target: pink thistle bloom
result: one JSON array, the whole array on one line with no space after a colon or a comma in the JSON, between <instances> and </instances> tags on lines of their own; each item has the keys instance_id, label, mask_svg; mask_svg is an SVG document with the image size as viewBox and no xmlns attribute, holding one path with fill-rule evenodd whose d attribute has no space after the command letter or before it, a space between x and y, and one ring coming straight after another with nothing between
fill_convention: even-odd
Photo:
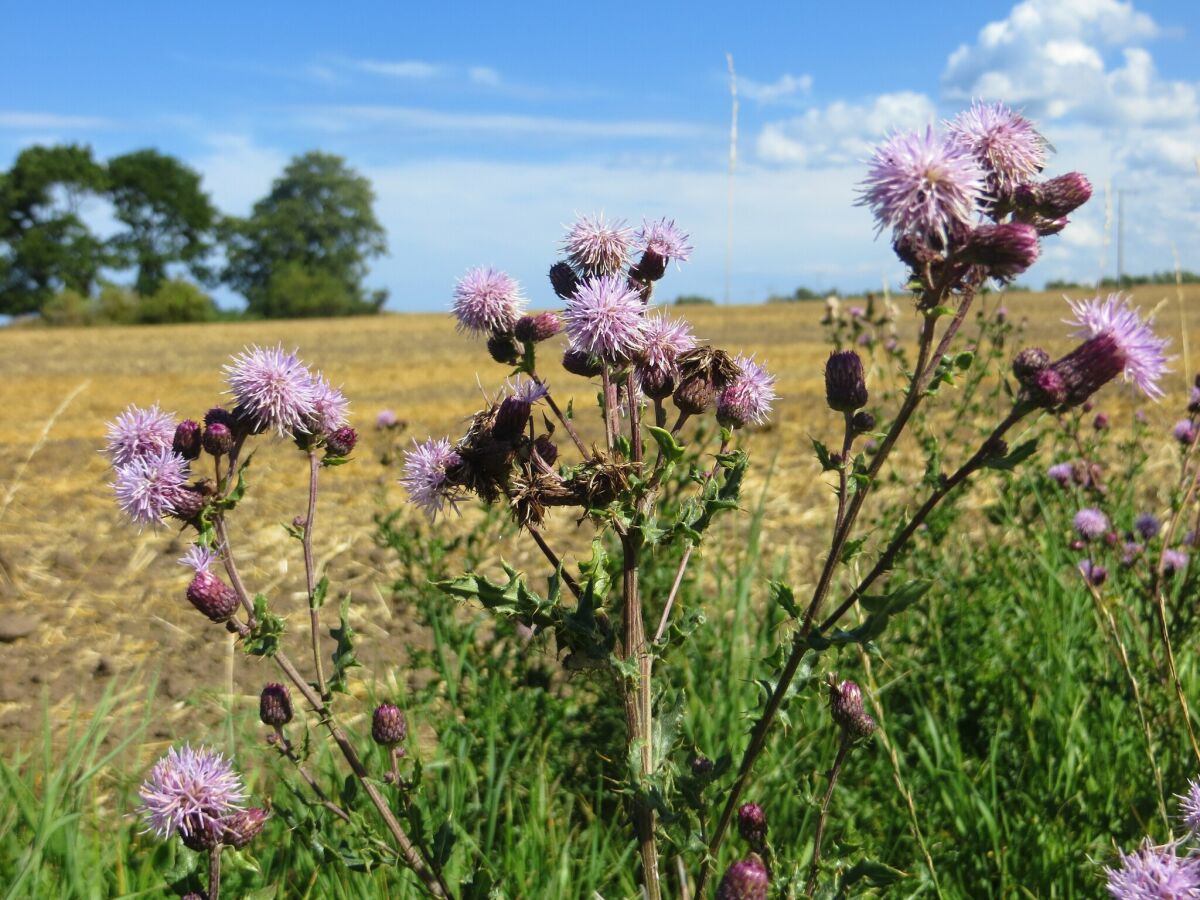
<instances>
[{"instance_id":1,"label":"pink thistle bloom","mask_svg":"<svg viewBox=\"0 0 1200 900\"><path fill-rule=\"evenodd\" d=\"M778 396L774 388L776 378L751 358L740 355L734 359L740 371L733 381L722 391L717 400L717 421L735 428L741 427L749 423L762 424L769 416L773 402Z\"/></svg>"},{"instance_id":2,"label":"pink thistle bloom","mask_svg":"<svg viewBox=\"0 0 1200 900\"><path fill-rule=\"evenodd\" d=\"M134 460L161 450L172 448L176 426L173 413L162 412L156 403L146 410L132 404L108 425L106 450L115 468L120 468Z\"/></svg>"},{"instance_id":3,"label":"pink thistle bloom","mask_svg":"<svg viewBox=\"0 0 1200 900\"><path fill-rule=\"evenodd\" d=\"M320 434L330 434L348 424L349 402L340 389L332 386L322 373L318 372L313 381L315 396L313 403L314 413L310 421L313 431Z\"/></svg>"},{"instance_id":4,"label":"pink thistle bloom","mask_svg":"<svg viewBox=\"0 0 1200 900\"><path fill-rule=\"evenodd\" d=\"M607 223L603 214L593 216L580 216L569 228L563 242L562 248L572 265L586 275L598 276L611 275L621 271L627 264L631 250L632 232L622 219Z\"/></svg>"},{"instance_id":5,"label":"pink thistle bloom","mask_svg":"<svg viewBox=\"0 0 1200 900\"><path fill-rule=\"evenodd\" d=\"M488 267L477 267L471 269L456 282L452 310L458 321L458 330L487 334L511 331L524 311L526 300L521 294L519 283L505 272Z\"/></svg>"},{"instance_id":6,"label":"pink thistle bloom","mask_svg":"<svg viewBox=\"0 0 1200 900\"><path fill-rule=\"evenodd\" d=\"M432 522L447 503L454 510L457 497L447 475L447 469L461 462L461 458L446 438L438 439L429 439L423 443L414 442L413 449L405 452L404 474L399 481L409 493L410 501L425 511Z\"/></svg>"},{"instance_id":7,"label":"pink thistle bloom","mask_svg":"<svg viewBox=\"0 0 1200 900\"><path fill-rule=\"evenodd\" d=\"M987 104L974 101L970 107L962 112L946 125L951 134L969 148L985 169L994 174L997 187L1004 192L1009 192L1019 184L1029 182L1041 172L1046 163L1048 143L1029 120L1001 103Z\"/></svg>"},{"instance_id":8,"label":"pink thistle bloom","mask_svg":"<svg viewBox=\"0 0 1200 900\"><path fill-rule=\"evenodd\" d=\"M376 427L382 429L387 429L395 427L398 424L399 420L395 412L390 409L384 409L379 411L376 417Z\"/></svg>"},{"instance_id":9,"label":"pink thistle bloom","mask_svg":"<svg viewBox=\"0 0 1200 900\"><path fill-rule=\"evenodd\" d=\"M194 750L188 744L179 749L171 748L154 766L139 792L143 804L138 810L145 816L149 828L165 840L178 832L189 837L206 831L217 834L223 833L222 817L240 807L247 797L241 777L221 753L204 747Z\"/></svg>"},{"instance_id":10,"label":"pink thistle bloom","mask_svg":"<svg viewBox=\"0 0 1200 900\"><path fill-rule=\"evenodd\" d=\"M1162 552L1163 573L1169 576L1172 576L1186 568L1188 561L1188 555L1186 552L1174 549L1167 549Z\"/></svg>"},{"instance_id":11,"label":"pink thistle bloom","mask_svg":"<svg viewBox=\"0 0 1200 900\"><path fill-rule=\"evenodd\" d=\"M158 524L163 517L175 511L183 493L188 475L188 461L168 447L137 458L117 469L113 487L120 507L137 525Z\"/></svg>"},{"instance_id":12,"label":"pink thistle bloom","mask_svg":"<svg viewBox=\"0 0 1200 900\"><path fill-rule=\"evenodd\" d=\"M1089 507L1080 510L1074 518L1073 522L1075 529L1080 536L1088 540L1094 540L1104 536L1109 531L1109 521L1106 515L1099 509Z\"/></svg>"},{"instance_id":13,"label":"pink thistle bloom","mask_svg":"<svg viewBox=\"0 0 1200 900\"><path fill-rule=\"evenodd\" d=\"M1200 832L1200 780L1194 779L1188 781L1188 791L1182 795L1177 795L1180 802L1180 813L1183 824L1193 833Z\"/></svg>"},{"instance_id":14,"label":"pink thistle bloom","mask_svg":"<svg viewBox=\"0 0 1200 900\"><path fill-rule=\"evenodd\" d=\"M1177 855L1175 842L1159 847L1153 846L1147 838L1137 850L1130 854L1120 853L1120 865L1116 868L1106 867L1107 891L1116 900L1150 900L1161 898L1200 898L1200 858Z\"/></svg>"},{"instance_id":15,"label":"pink thistle bloom","mask_svg":"<svg viewBox=\"0 0 1200 900\"><path fill-rule=\"evenodd\" d=\"M315 415L318 387L311 373L294 352L288 353L279 345L273 348L250 347L234 358L232 363L225 366L230 392L246 415L261 429L272 427L281 435L296 431L307 432L311 418Z\"/></svg>"},{"instance_id":16,"label":"pink thistle bloom","mask_svg":"<svg viewBox=\"0 0 1200 900\"><path fill-rule=\"evenodd\" d=\"M1047 475L1063 487L1070 485L1074 479L1074 464L1067 462L1051 465L1047 470Z\"/></svg>"},{"instance_id":17,"label":"pink thistle bloom","mask_svg":"<svg viewBox=\"0 0 1200 900\"><path fill-rule=\"evenodd\" d=\"M1132 305L1131 299L1115 292L1104 298L1077 301L1067 300L1076 319L1064 321L1077 329L1070 335L1090 342L1105 337L1112 341L1119 356L1125 380L1134 384L1149 397L1156 400L1164 396L1158 382L1167 371L1168 358L1164 353L1169 340L1157 336L1150 326L1150 320L1143 321L1138 308Z\"/></svg>"},{"instance_id":18,"label":"pink thistle bloom","mask_svg":"<svg viewBox=\"0 0 1200 900\"><path fill-rule=\"evenodd\" d=\"M686 262L694 249L688 242L689 236L676 226L674 220L663 218L657 221L643 220L643 225L636 234L635 246L646 252L653 253L667 261Z\"/></svg>"},{"instance_id":19,"label":"pink thistle bloom","mask_svg":"<svg viewBox=\"0 0 1200 900\"><path fill-rule=\"evenodd\" d=\"M207 573L213 563L219 559L219 555L211 548L198 544L193 544L184 555L176 562L192 569L197 573Z\"/></svg>"},{"instance_id":20,"label":"pink thistle bloom","mask_svg":"<svg viewBox=\"0 0 1200 900\"><path fill-rule=\"evenodd\" d=\"M643 328L645 343L639 355L639 366L671 374L677 374L677 360L680 354L695 348L696 340L689 324L683 320L670 318L664 315L649 315L644 318Z\"/></svg>"},{"instance_id":21,"label":"pink thistle bloom","mask_svg":"<svg viewBox=\"0 0 1200 900\"><path fill-rule=\"evenodd\" d=\"M985 174L970 149L959 142L938 137L930 126L922 136L919 132L897 133L875 151L857 203L871 208L880 231L890 226L897 237L907 235L924 242L936 237L945 247L954 233L970 225L987 198Z\"/></svg>"},{"instance_id":22,"label":"pink thistle bloom","mask_svg":"<svg viewBox=\"0 0 1200 900\"><path fill-rule=\"evenodd\" d=\"M1175 424L1172 431L1174 437L1180 444L1189 445L1195 442L1197 437L1197 432L1194 423L1189 419L1182 419Z\"/></svg>"},{"instance_id":23,"label":"pink thistle bloom","mask_svg":"<svg viewBox=\"0 0 1200 900\"><path fill-rule=\"evenodd\" d=\"M623 275L606 275L584 280L568 302L563 316L572 349L594 354L610 362L624 361L630 358L645 346L645 308L639 293L631 287Z\"/></svg>"},{"instance_id":24,"label":"pink thistle bloom","mask_svg":"<svg viewBox=\"0 0 1200 900\"><path fill-rule=\"evenodd\" d=\"M518 375L513 379L508 380L506 384L510 396L516 397L531 405L545 398L548 393L548 387L544 384L540 384L531 378L526 378Z\"/></svg>"}]
</instances>

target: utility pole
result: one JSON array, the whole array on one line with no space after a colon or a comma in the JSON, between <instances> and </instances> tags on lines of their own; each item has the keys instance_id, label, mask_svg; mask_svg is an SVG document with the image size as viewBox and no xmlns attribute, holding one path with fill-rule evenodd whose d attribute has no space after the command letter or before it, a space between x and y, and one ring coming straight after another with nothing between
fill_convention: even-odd
<instances>
[{"instance_id":1,"label":"utility pole","mask_svg":"<svg viewBox=\"0 0 1200 900\"><path fill-rule=\"evenodd\" d=\"M1126 191L1119 188L1118 193L1117 220L1117 289L1123 288L1124 266L1124 200Z\"/></svg>"}]
</instances>

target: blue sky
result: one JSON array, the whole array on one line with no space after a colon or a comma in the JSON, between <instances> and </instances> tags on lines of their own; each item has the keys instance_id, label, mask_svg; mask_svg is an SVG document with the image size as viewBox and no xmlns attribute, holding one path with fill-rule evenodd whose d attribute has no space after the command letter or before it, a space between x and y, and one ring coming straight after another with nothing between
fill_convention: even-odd
<instances>
[{"instance_id":1,"label":"blue sky","mask_svg":"<svg viewBox=\"0 0 1200 900\"><path fill-rule=\"evenodd\" d=\"M1077 169L1091 176L1098 194L1060 238L1051 238L1027 281L1115 273L1116 253L1103 187L1126 190L1126 271L1171 269L1177 251L1185 268L1200 270L1200 3L1102 0L1026 0L1020 3L780 3L756 9L704 2L640 4L324 4L21 4L8 10L4 53L0 55L0 166L33 142L86 141L103 157L150 145L177 155L198 169L222 210L244 214L293 154L316 147L341 154L375 183L378 213L388 231L390 254L373 265L370 285L389 288L395 310L444 307L456 277L471 264L499 265L520 278L534 302L551 303L544 277L563 227L575 214L600 210L619 218L671 216L692 233L696 256L663 285L664 292L724 295L730 99L724 53L733 53L741 101L733 218L732 299L751 301L798 286L858 288L896 282L903 273L853 197L869 148L891 129L919 127L955 113L973 97L1007 100L1037 120L1058 151L1047 174ZM98 205L87 212L102 231L108 214Z\"/></svg>"}]
</instances>

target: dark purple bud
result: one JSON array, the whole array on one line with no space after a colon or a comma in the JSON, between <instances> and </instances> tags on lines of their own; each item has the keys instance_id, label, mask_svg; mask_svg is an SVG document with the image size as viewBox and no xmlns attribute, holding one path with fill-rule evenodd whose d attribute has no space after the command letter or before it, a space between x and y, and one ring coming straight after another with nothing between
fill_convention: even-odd
<instances>
[{"instance_id":1,"label":"dark purple bud","mask_svg":"<svg viewBox=\"0 0 1200 900\"><path fill-rule=\"evenodd\" d=\"M693 777L702 781L706 781L712 777L715 771L715 762L702 754L698 754L692 758L690 765Z\"/></svg>"},{"instance_id":2,"label":"dark purple bud","mask_svg":"<svg viewBox=\"0 0 1200 900\"><path fill-rule=\"evenodd\" d=\"M188 419L180 422L177 426L173 440L173 451L189 460L195 460L201 452L201 426L196 421Z\"/></svg>"},{"instance_id":3,"label":"dark purple bud","mask_svg":"<svg viewBox=\"0 0 1200 900\"><path fill-rule=\"evenodd\" d=\"M231 430L226 424L215 422L205 427L202 439L202 443L205 450L216 458L229 453L233 446L234 438Z\"/></svg>"},{"instance_id":4,"label":"dark purple bud","mask_svg":"<svg viewBox=\"0 0 1200 900\"><path fill-rule=\"evenodd\" d=\"M260 720L265 724L276 728L287 724L293 719L293 708L289 692L286 686L280 683L268 683L263 688L260 695Z\"/></svg>"},{"instance_id":5,"label":"dark purple bud","mask_svg":"<svg viewBox=\"0 0 1200 900\"><path fill-rule=\"evenodd\" d=\"M1161 529L1161 524L1158 518L1150 513L1144 513L1137 516L1134 523L1134 528L1141 537L1146 541L1150 541L1158 535Z\"/></svg>"},{"instance_id":6,"label":"dark purple bud","mask_svg":"<svg viewBox=\"0 0 1200 900\"><path fill-rule=\"evenodd\" d=\"M358 437L356 431L352 427L346 426L335 431L326 438L326 449L328 455L336 457L346 457L354 450Z\"/></svg>"},{"instance_id":7,"label":"dark purple bud","mask_svg":"<svg viewBox=\"0 0 1200 900\"><path fill-rule=\"evenodd\" d=\"M499 441L513 441L520 437L530 417L532 407L529 401L521 397L511 395L501 402L491 429L493 438Z\"/></svg>"},{"instance_id":8,"label":"dark purple bud","mask_svg":"<svg viewBox=\"0 0 1200 900\"><path fill-rule=\"evenodd\" d=\"M1090 339L1039 373L1036 379L1036 387L1032 392L1042 405L1048 408L1068 408L1085 403L1094 393L1122 372L1126 364L1126 357L1117 340L1110 333L1104 332Z\"/></svg>"},{"instance_id":9,"label":"dark purple bud","mask_svg":"<svg viewBox=\"0 0 1200 900\"><path fill-rule=\"evenodd\" d=\"M638 280L651 282L659 280L666 274L668 259L649 249L644 252L642 257L632 273Z\"/></svg>"},{"instance_id":10,"label":"dark purple bud","mask_svg":"<svg viewBox=\"0 0 1200 900\"><path fill-rule=\"evenodd\" d=\"M768 829L768 825L765 813L759 805L754 803L746 803L738 809L738 825L739 833L752 849L760 852L764 849Z\"/></svg>"},{"instance_id":11,"label":"dark purple bud","mask_svg":"<svg viewBox=\"0 0 1200 900\"><path fill-rule=\"evenodd\" d=\"M263 433L267 429L268 425L266 421L258 418L239 405L229 414L230 422L222 424L229 424L231 428L236 434L249 436ZM206 414L206 424L212 424L207 421L208 417Z\"/></svg>"},{"instance_id":12,"label":"dark purple bud","mask_svg":"<svg viewBox=\"0 0 1200 900\"><path fill-rule=\"evenodd\" d=\"M224 829L222 843L237 849L241 849L247 845L260 834L269 815L266 809L252 807L231 813L222 818L221 823Z\"/></svg>"},{"instance_id":13,"label":"dark purple bud","mask_svg":"<svg viewBox=\"0 0 1200 900\"><path fill-rule=\"evenodd\" d=\"M662 400L670 396L677 387L677 379L675 373L669 369L657 366L638 366L637 371L639 380L643 393L651 399Z\"/></svg>"},{"instance_id":14,"label":"dark purple bud","mask_svg":"<svg viewBox=\"0 0 1200 900\"><path fill-rule=\"evenodd\" d=\"M1091 184L1085 176L1077 172L1072 172L1048 180L1040 184L1026 184L1018 188L1015 197L1018 206L1028 209L1032 208L1040 215L1048 219L1059 219L1065 217L1084 204L1091 198L1093 191Z\"/></svg>"},{"instance_id":15,"label":"dark purple bud","mask_svg":"<svg viewBox=\"0 0 1200 900\"><path fill-rule=\"evenodd\" d=\"M205 413L203 424L207 426L219 423L224 425L232 431L235 430L238 424L238 418L237 411L231 412L226 410L222 407L217 406L210 409Z\"/></svg>"},{"instance_id":16,"label":"dark purple bud","mask_svg":"<svg viewBox=\"0 0 1200 900\"><path fill-rule=\"evenodd\" d=\"M601 374L602 364L599 358L582 350L568 349L564 354L562 362L564 369L573 374L588 378L595 377Z\"/></svg>"},{"instance_id":17,"label":"dark purple bud","mask_svg":"<svg viewBox=\"0 0 1200 900\"><path fill-rule=\"evenodd\" d=\"M406 739L408 732L407 720L403 711L394 704L385 703L378 706L374 711L372 723L372 737L375 742L384 746L393 746L400 743Z\"/></svg>"},{"instance_id":18,"label":"dark purple bud","mask_svg":"<svg viewBox=\"0 0 1200 900\"><path fill-rule=\"evenodd\" d=\"M1093 421L1093 426L1095 430L1100 431L1107 429L1110 424L1110 419L1108 415L1102 412L1096 415Z\"/></svg>"},{"instance_id":19,"label":"dark purple bud","mask_svg":"<svg viewBox=\"0 0 1200 900\"><path fill-rule=\"evenodd\" d=\"M1040 348L1032 347L1021 350L1013 360L1012 367L1014 375L1021 384L1027 388L1035 385L1038 374L1050 364L1051 360L1050 355Z\"/></svg>"},{"instance_id":20,"label":"dark purple bud","mask_svg":"<svg viewBox=\"0 0 1200 900\"><path fill-rule=\"evenodd\" d=\"M857 353L851 350L832 352L826 364L824 374L827 403L832 410L843 412L854 412L868 403L868 394L862 362Z\"/></svg>"},{"instance_id":21,"label":"dark purple bud","mask_svg":"<svg viewBox=\"0 0 1200 900\"><path fill-rule=\"evenodd\" d=\"M533 447L539 458L548 466L553 466L558 457L558 447L548 435L543 434L537 437L534 442Z\"/></svg>"},{"instance_id":22,"label":"dark purple bud","mask_svg":"<svg viewBox=\"0 0 1200 900\"><path fill-rule=\"evenodd\" d=\"M515 365L521 357L524 350L511 333L503 332L493 332L487 342L487 348L490 355L496 362L507 365Z\"/></svg>"},{"instance_id":23,"label":"dark purple bud","mask_svg":"<svg viewBox=\"0 0 1200 900\"><path fill-rule=\"evenodd\" d=\"M852 416L851 426L854 432L861 434L873 431L876 426L876 420L874 416L865 411L859 411Z\"/></svg>"},{"instance_id":24,"label":"dark purple bud","mask_svg":"<svg viewBox=\"0 0 1200 900\"><path fill-rule=\"evenodd\" d=\"M558 315L552 312L546 312L535 315L528 315L519 319L514 328L514 335L519 341L540 342L546 340L562 332L562 322Z\"/></svg>"},{"instance_id":25,"label":"dark purple bud","mask_svg":"<svg viewBox=\"0 0 1200 900\"><path fill-rule=\"evenodd\" d=\"M732 863L725 872L716 891L716 900L767 900L770 883L769 875L763 861L755 854L749 857Z\"/></svg>"},{"instance_id":26,"label":"dark purple bud","mask_svg":"<svg viewBox=\"0 0 1200 900\"><path fill-rule=\"evenodd\" d=\"M1108 574L1104 566L1094 563L1089 559L1085 559L1079 563L1079 569L1085 580L1089 584L1096 587L1100 586L1106 581Z\"/></svg>"},{"instance_id":27,"label":"dark purple bud","mask_svg":"<svg viewBox=\"0 0 1200 900\"><path fill-rule=\"evenodd\" d=\"M942 260L942 254L937 250L932 248L925 242L910 234L905 234L895 240L893 248L898 257L915 272L922 272L927 265L937 263Z\"/></svg>"},{"instance_id":28,"label":"dark purple bud","mask_svg":"<svg viewBox=\"0 0 1200 900\"><path fill-rule=\"evenodd\" d=\"M699 415L712 406L716 396L716 389L711 380L703 375L697 375L685 379L673 393L673 402L680 411L692 415Z\"/></svg>"},{"instance_id":29,"label":"dark purple bud","mask_svg":"<svg viewBox=\"0 0 1200 900\"><path fill-rule=\"evenodd\" d=\"M1000 279L1011 278L1025 271L1038 258L1039 246L1037 230L1033 226L1022 223L1004 223L1000 224L982 225L973 230L963 251L963 258L967 261L986 267L990 276Z\"/></svg>"},{"instance_id":30,"label":"dark purple bud","mask_svg":"<svg viewBox=\"0 0 1200 900\"><path fill-rule=\"evenodd\" d=\"M238 606L238 598L234 591L217 577L206 571L198 571L185 591L187 598L195 608L213 622L223 622L230 618Z\"/></svg>"},{"instance_id":31,"label":"dark purple bud","mask_svg":"<svg viewBox=\"0 0 1200 900\"><path fill-rule=\"evenodd\" d=\"M198 486L186 486L176 497L172 514L176 518L185 522L193 522L204 507L205 494Z\"/></svg>"},{"instance_id":32,"label":"dark purple bud","mask_svg":"<svg viewBox=\"0 0 1200 900\"><path fill-rule=\"evenodd\" d=\"M865 712L861 690L855 682L847 680L837 683L832 677L829 683L831 716L836 724L841 727L846 735L852 738L865 738L870 736L876 727L872 717Z\"/></svg>"},{"instance_id":33,"label":"dark purple bud","mask_svg":"<svg viewBox=\"0 0 1200 900\"><path fill-rule=\"evenodd\" d=\"M556 294L563 300L568 300L573 297L578 288L579 283L578 278L573 268L566 261L559 261L550 267L549 276L552 287Z\"/></svg>"}]
</instances>

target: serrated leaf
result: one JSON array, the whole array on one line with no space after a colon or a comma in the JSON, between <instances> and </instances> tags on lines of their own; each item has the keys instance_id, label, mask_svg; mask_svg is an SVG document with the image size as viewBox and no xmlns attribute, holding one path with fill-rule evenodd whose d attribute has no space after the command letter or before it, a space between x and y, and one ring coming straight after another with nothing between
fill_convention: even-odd
<instances>
[{"instance_id":1,"label":"serrated leaf","mask_svg":"<svg viewBox=\"0 0 1200 900\"><path fill-rule=\"evenodd\" d=\"M342 601L339 610L339 627L329 630L337 645L332 655L333 673L327 684L328 691L348 694L347 674L351 668L360 666L354 651L354 639L356 635L349 622L350 597L348 594Z\"/></svg>"},{"instance_id":2,"label":"serrated leaf","mask_svg":"<svg viewBox=\"0 0 1200 900\"><path fill-rule=\"evenodd\" d=\"M329 580L327 576L323 575L316 586L313 594L309 601L310 609L319 609L323 607L327 596L329 585Z\"/></svg>"},{"instance_id":3,"label":"serrated leaf","mask_svg":"<svg viewBox=\"0 0 1200 900\"><path fill-rule=\"evenodd\" d=\"M810 438L812 442L816 456L823 471L832 471L836 470L840 467L835 465L832 459L832 455L827 446L822 442L814 438Z\"/></svg>"},{"instance_id":4,"label":"serrated leaf","mask_svg":"<svg viewBox=\"0 0 1200 900\"><path fill-rule=\"evenodd\" d=\"M800 612L795 600L794 592L790 585L779 581L770 581L769 586L769 599L783 608L791 618L799 618Z\"/></svg>"},{"instance_id":5,"label":"serrated leaf","mask_svg":"<svg viewBox=\"0 0 1200 900\"><path fill-rule=\"evenodd\" d=\"M843 547L840 557L840 561L845 564L853 560L861 551L867 540L866 535L846 541Z\"/></svg>"},{"instance_id":6,"label":"serrated leaf","mask_svg":"<svg viewBox=\"0 0 1200 900\"><path fill-rule=\"evenodd\" d=\"M1020 444L1011 450L1005 456L989 460L985 464L986 468L1005 471L1012 471L1017 466L1032 456L1037 450L1037 438L1033 438Z\"/></svg>"},{"instance_id":7,"label":"serrated leaf","mask_svg":"<svg viewBox=\"0 0 1200 900\"><path fill-rule=\"evenodd\" d=\"M253 606L256 622L249 635L245 638L243 648L246 654L267 657L271 657L278 651L285 628L284 620L270 613L266 596L260 593L254 597Z\"/></svg>"},{"instance_id":8,"label":"serrated leaf","mask_svg":"<svg viewBox=\"0 0 1200 900\"><path fill-rule=\"evenodd\" d=\"M685 449L668 430L655 426L646 426L646 431L654 438L665 461L672 465L678 463L685 454Z\"/></svg>"}]
</instances>

